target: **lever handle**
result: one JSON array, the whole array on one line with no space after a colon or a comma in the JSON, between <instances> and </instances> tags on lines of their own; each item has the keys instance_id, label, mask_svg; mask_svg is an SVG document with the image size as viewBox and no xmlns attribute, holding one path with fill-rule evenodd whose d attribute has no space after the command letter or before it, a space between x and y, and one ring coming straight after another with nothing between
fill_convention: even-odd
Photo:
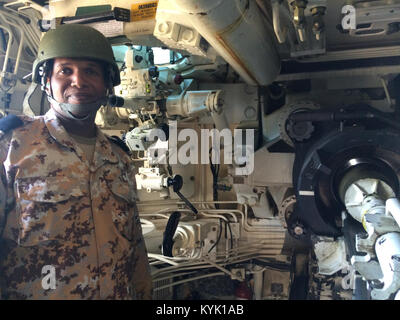
<instances>
[{"instance_id":1,"label":"lever handle","mask_svg":"<svg viewBox=\"0 0 400 320\"><path fill-rule=\"evenodd\" d=\"M168 187L172 186L173 188L173 190L188 207L196 214L198 213L198 210L191 204L189 200L184 197L183 194L180 193L180 191L183 185L183 179L180 175L176 175L172 178L168 177L167 182Z\"/></svg>"},{"instance_id":2,"label":"lever handle","mask_svg":"<svg viewBox=\"0 0 400 320\"><path fill-rule=\"evenodd\" d=\"M178 226L181 214L178 212L173 212L170 216L168 221L166 227L163 237L162 250L162 252L164 256L173 257L172 253L173 243L174 243L173 238L174 235Z\"/></svg>"}]
</instances>

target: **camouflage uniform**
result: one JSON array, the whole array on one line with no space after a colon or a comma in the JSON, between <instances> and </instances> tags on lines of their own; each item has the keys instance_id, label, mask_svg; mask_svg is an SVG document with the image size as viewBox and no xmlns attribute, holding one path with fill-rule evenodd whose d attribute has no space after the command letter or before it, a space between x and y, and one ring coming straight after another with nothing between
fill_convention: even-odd
<instances>
[{"instance_id":1,"label":"camouflage uniform","mask_svg":"<svg viewBox=\"0 0 400 320\"><path fill-rule=\"evenodd\" d=\"M0 137L0 191L0 278L3 298L14 299L151 299L151 280L148 261L139 218L136 206L135 179L129 157L117 146L109 141L102 132L98 130L93 162L89 164L84 153L73 141L50 109L44 116L32 118L21 117L25 124ZM55 270L55 288L46 285L50 272L47 266Z\"/></svg>"}]
</instances>

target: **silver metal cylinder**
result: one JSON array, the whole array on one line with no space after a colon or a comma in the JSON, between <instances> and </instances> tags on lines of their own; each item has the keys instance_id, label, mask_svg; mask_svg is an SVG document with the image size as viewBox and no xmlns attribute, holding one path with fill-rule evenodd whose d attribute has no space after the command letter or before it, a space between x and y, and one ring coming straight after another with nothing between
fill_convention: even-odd
<instances>
[{"instance_id":1,"label":"silver metal cylinder","mask_svg":"<svg viewBox=\"0 0 400 320\"><path fill-rule=\"evenodd\" d=\"M389 299L391 295L394 295L400 288L400 233L395 232L391 232L380 236L376 241L375 248L376 254L383 274L383 278L379 280L384 284L383 288L379 289L373 289L370 296L374 299L381 300Z\"/></svg>"},{"instance_id":2,"label":"silver metal cylinder","mask_svg":"<svg viewBox=\"0 0 400 320\"><path fill-rule=\"evenodd\" d=\"M193 116L200 114L200 113L209 111L212 112L218 112L222 106L223 100L219 99L221 91L219 90L201 90L197 91L188 91L184 92L180 95L172 95L168 97L166 103L167 113L170 115Z\"/></svg>"},{"instance_id":3,"label":"silver metal cylinder","mask_svg":"<svg viewBox=\"0 0 400 320\"><path fill-rule=\"evenodd\" d=\"M263 268L260 266L254 266L253 270L254 286L254 299L257 300L261 300L262 298L263 285L264 277L264 268Z\"/></svg>"},{"instance_id":4,"label":"silver metal cylinder","mask_svg":"<svg viewBox=\"0 0 400 320\"><path fill-rule=\"evenodd\" d=\"M400 228L400 200L396 198L391 198L386 201L386 215L390 214L395 220L396 222L399 226Z\"/></svg>"}]
</instances>

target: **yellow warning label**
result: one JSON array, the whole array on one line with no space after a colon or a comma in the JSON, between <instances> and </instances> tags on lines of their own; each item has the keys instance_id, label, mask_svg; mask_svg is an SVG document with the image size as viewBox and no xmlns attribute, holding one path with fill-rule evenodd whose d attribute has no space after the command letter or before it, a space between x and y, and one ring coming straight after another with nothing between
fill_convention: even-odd
<instances>
[{"instance_id":1,"label":"yellow warning label","mask_svg":"<svg viewBox=\"0 0 400 320\"><path fill-rule=\"evenodd\" d=\"M140 3L132 4L131 9L131 21L138 21L145 20L154 19L156 14L158 2L158 0L154 0L156 1L151 1Z\"/></svg>"}]
</instances>

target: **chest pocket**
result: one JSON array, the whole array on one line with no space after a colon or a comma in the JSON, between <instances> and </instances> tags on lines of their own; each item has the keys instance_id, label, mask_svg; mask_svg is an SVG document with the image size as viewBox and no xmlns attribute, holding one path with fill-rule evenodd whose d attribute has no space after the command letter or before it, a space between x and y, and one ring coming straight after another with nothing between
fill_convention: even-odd
<instances>
[{"instance_id":1,"label":"chest pocket","mask_svg":"<svg viewBox=\"0 0 400 320\"><path fill-rule=\"evenodd\" d=\"M112 208L111 210L113 222L119 234L131 242L133 236L134 230L133 231L134 225L136 202L137 198L136 195L135 186L133 182L129 180L127 176L123 173L119 173L119 174L113 177L107 186L113 195Z\"/></svg>"},{"instance_id":2,"label":"chest pocket","mask_svg":"<svg viewBox=\"0 0 400 320\"><path fill-rule=\"evenodd\" d=\"M32 178L18 178L15 183L17 221L19 229L17 242L22 246L34 246L41 242L51 240L64 241L71 241L82 235L83 230L88 231L88 220L90 216L87 209L90 205L87 197L85 198L86 193L79 182L67 177L36 177Z\"/></svg>"}]
</instances>

